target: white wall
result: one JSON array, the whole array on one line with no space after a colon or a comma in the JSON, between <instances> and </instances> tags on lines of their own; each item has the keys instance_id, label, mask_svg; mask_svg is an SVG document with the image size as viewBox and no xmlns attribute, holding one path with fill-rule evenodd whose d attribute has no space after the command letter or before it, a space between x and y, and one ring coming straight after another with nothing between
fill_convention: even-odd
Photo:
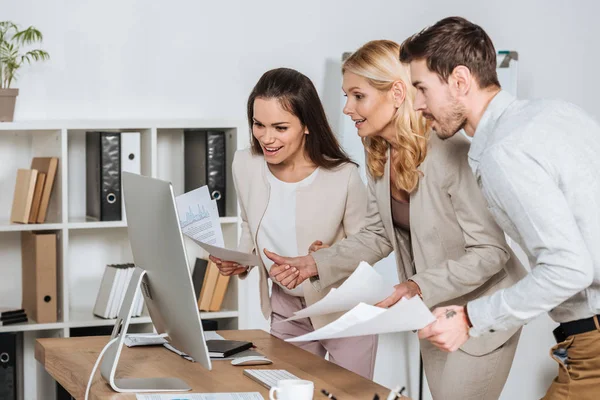
<instances>
[{"instance_id":1,"label":"white wall","mask_svg":"<svg viewBox=\"0 0 600 400\"><path fill-rule=\"evenodd\" d=\"M450 1L330 1L308 0L301 2L257 1L107 0L103 1L65 0L0 0L0 19L38 27L45 35L44 47L53 56L51 61L24 68L16 85L20 90L15 118L19 120L38 119L224 117L243 118L247 95L260 75L268 69L281 66L296 68L311 77L320 92L334 128L340 129L339 68L341 53L354 49L368 40L385 38L398 41L445 16L461 15L483 25L499 49L519 50L519 93L521 97L559 97L581 105L596 117L600 117L600 102L595 101L600 87L596 72L600 57L595 49L600 27L596 22L600 4L592 0L569 2L558 0ZM526 328L503 398L540 398L555 369L547 356L551 338L549 321L544 317ZM381 340L389 351L382 353L376 369L378 381L388 385L411 383L411 396L416 396L415 371L406 371L406 353L414 366L415 356L413 338L400 336L395 340L387 336ZM248 302L256 326L263 326L255 295Z\"/></svg>"},{"instance_id":2,"label":"white wall","mask_svg":"<svg viewBox=\"0 0 600 400\"><path fill-rule=\"evenodd\" d=\"M60 0L0 0L0 18L38 27L45 35L44 47L52 56L52 61L24 68L16 85L21 89L16 114L17 119L113 118L128 117L243 117L247 95L259 76L267 69L282 66L294 67L311 77L327 103L331 115L338 116L338 89L330 78L338 76L337 66L342 52L357 48L367 40L385 38L400 41L412 33L447 15L462 15L484 26L498 47L519 50L521 57L519 86L523 95L561 97L581 105L595 115L600 115L600 105L594 100L600 86L595 69L600 57L594 49L600 28L595 19L600 11L600 5L592 0L572 2L557 0L451 1L360 1L356 0L287 2L277 1L108 0L102 1Z\"/></svg>"}]
</instances>

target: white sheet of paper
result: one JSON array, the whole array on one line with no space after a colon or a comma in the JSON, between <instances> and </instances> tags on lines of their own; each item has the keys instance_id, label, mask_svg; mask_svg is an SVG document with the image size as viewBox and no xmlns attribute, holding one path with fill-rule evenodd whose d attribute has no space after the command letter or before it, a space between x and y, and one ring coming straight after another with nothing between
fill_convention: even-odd
<instances>
[{"instance_id":1,"label":"white sheet of paper","mask_svg":"<svg viewBox=\"0 0 600 400\"><path fill-rule=\"evenodd\" d=\"M341 286L336 289L332 289L323 299L305 308L294 313L294 316L284 321L287 321L350 310L351 309L361 303L373 305L383 300L394 292L394 286L382 276L366 262L361 262L358 267L354 272Z\"/></svg>"},{"instance_id":2,"label":"white sheet of paper","mask_svg":"<svg viewBox=\"0 0 600 400\"><path fill-rule=\"evenodd\" d=\"M203 186L199 188L176 197L176 203L180 220L179 222L183 234L195 240L217 246L222 247L224 246L223 236L216 201L211 199L207 186Z\"/></svg>"},{"instance_id":3,"label":"white sheet of paper","mask_svg":"<svg viewBox=\"0 0 600 400\"><path fill-rule=\"evenodd\" d=\"M169 394L136 394L136 399L139 400L264 400L263 396L257 392L241 392L239 393L191 393Z\"/></svg>"},{"instance_id":4,"label":"white sheet of paper","mask_svg":"<svg viewBox=\"0 0 600 400\"><path fill-rule=\"evenodd\" d=\"M381 308L362 303L358 305L336 320L325 326L310 333L294 338L285 340L289 342L300 342L336 338L409 331L421 329L435 321L435 317L419 297L415 296L409 300L403 299L388 309Z\"/></svg>"},{"instance_id":5,"label":"white sheet of paper","mask_svg":"<svg viewBox=\"0 0 600 400\"><path fill-rule=\"evenodd\" d=\"M235 250L232 250L221 247L215 246L192 239L196 243L200 246L210 254L216 257L226 261L231 261L236 262L241 265L248 266L253 266L260 265L260 260L258 256L254 254L240 252Z\"/></svg>"},{"instance_id":6,"label":"white sheet of paper","mask_svg":"<svg viewBox=\"0 0 600 400\"><path fill-rule=\"evenodd\" d=\"M218 209L216 201L211 199L207 185L176 197L176 200L182 233L188 237L210 254L223 260L236 262L241 265L252 266L260 265L260 258L255 255L232 250L225 248L221 225L219 219Z\"/></svg>"},{"instance_id":7,"label":"white sheet of paper","mask_svg":"<svg viewBox=\"0 0 600 400\"><path fill-rule=\"evenodd\" d=\"M224 338L215 331L204 331L204 339L207 340L225 340Z\"/></svg>"}]
</instances>

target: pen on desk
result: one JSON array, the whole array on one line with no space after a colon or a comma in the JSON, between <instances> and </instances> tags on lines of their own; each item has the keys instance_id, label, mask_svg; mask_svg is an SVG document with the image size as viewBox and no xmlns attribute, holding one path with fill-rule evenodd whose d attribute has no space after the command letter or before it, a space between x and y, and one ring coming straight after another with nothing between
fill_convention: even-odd
<instances>
[{"instance_id":1,"label":"pen on desk","mask_svg":"<svg viewBox=\"0 0 600 400\"><path fill-rule=\"evenodd\" d=\"M326 390L325 389L321 389L321 393L328 397L329 399L333 400L337 400L335 396Z\"/></svg>"},{"instance_id":2,"label":"pen on desk","mask_svg":"<svg viewBox=\"0 0 600 400\"><path fill-rule=\"evenodd\" d=\"M400 386L396 386L396 388L390 392L387 398L387 400L395 400L399 399L402 395L402 393L405 389L405 387L402 387L400 390Z\"/></svg>"}]
</instances>

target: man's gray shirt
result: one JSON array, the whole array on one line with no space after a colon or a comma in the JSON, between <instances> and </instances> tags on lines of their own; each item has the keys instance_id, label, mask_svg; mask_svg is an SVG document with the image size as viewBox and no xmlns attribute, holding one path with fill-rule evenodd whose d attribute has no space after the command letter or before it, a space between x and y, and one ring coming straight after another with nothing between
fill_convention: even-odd
<instances>
[{"instance_id":1,"label":"man's gray shirt","mask_svg":"<svg viewBox=\"0 0 600 400\"><path fill-rule=\"evenodd\" d=\"M526 323L546 311L556 322L566 322L589 317L600 312L600 125L579 108L566 102L545 100L521 101L502 90L490 102L475 132L469 154L469 162L486 199L491 212L502 229L523 248L529 259L532 270L528 275L512 287L498 291L492 296L478 299L468 304L468 312L473 325L470 336L478 336L491 330L511 328Z\"/></svg>"}]
</instances>

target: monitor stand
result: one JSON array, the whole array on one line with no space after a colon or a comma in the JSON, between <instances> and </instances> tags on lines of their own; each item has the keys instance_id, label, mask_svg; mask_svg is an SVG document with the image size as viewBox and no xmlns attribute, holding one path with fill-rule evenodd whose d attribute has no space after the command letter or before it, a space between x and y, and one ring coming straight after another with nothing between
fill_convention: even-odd
<instances>
[{"instance_id":1,"label":"monitor stand","mask_svg":"<svg viewBox=\"0 0 600 400\"><path fill-rule=\"evenodd\" d=\"M137 290L143 282L148 286L148 280L146 275L146 271L136 266L118 314L116 322L111 336L111 340L117 338L106 351L101 364L101 376L110 384L111 388L117 392L157 392L188 391L192 389L181 379L168 377L154 378L138 378L116 379L115 377L119 359L124 342L125 336L128 330L135 301Z\"/></svg>"}]
</instances>

